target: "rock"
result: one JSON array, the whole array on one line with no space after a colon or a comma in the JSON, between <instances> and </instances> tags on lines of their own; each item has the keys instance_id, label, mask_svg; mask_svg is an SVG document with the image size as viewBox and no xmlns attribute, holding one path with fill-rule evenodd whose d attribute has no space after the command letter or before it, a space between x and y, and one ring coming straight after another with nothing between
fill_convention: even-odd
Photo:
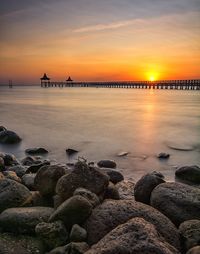
<instances>
[{"instance_id":1,"label":"rock","mask_svg":"<svg viewBox=\"0 0 200 254\"><path fill-rule=\"evenodd\" d=\"M182 240L184 248L184 251L186 251L192 248L192 247L197 246L200 242L200 220L189 220L180 224L179 228L179 232L181 236L181 240Z\"/></svg>"},{"instance_id":2,"label":"rock","mask_svg":"<svg viewBox=\"0 0 200 254\"><path fill-rule=\"evenodd\" d=\"M104 199L112 199L119 200L120 198L118 190L116 186L111 182L110 182L106 190L104 195Z\"/></svg>"},{"instance_id":3,"label":"rock","mask_svg":"<svg viewBox=\"0 0 200 254\"><path fill-rule=\"evenodd\" d=\"M0 159L0 171L4 170L5 169L5 165L4 160L1 156Z\"/></svg>"},{"instance_id":4,"label":"rock","mask_svg":"<svg viewBox=\"0 0 200 254\"><path fill-rule=\"evenodd\" d=\"M69 148L65 150L67 151L66 152L68 156L70 156L76 153L78 153L78 151L74 149Z\"/></svg>"},{"instance_id":5,"label":"rock","mask_svg":"<svg viewBox=\"0 0 200 254\"><path fill-rule=\"evenodd\" d=\"M31 198L31 194L29 190L23 185L15 181L8 179L4 179L0 181L0 212L8 208L13 207L23 206L25 204L27 200Z\"/></svg>"},{"instance_id":6,"label":"rock","mask_svg":"<svg viewBox=\"0 0 200 254\"><path fill-rule=\"evenodd\" d=\"M125 200L134 200L134 189L135 183L131 180L124 180L120 182L115 185L118 190L119 196L120 199Z\"/></svg>"},{"instance_id":7,"label":"rock","mask_svg":"<svg viewBox=\"0 0 200 254\"><path fill-rule=\"evenodd\" d=\"M151 205L167 216L175 225L179 225L181 223L187 220L196 219L200 219L200 189L185 184L179 183L162 183L155 188L152 192L151 197Z\"/></svg>"},{"instance_id":8,"label":"rock","mask_svg":"<svg viewBox=\"0 0 200 254\"><path fill-rule=\"evenodd\" d=\"M106 187L108 186L109 180L108 176L101 172L97 169L93 167L89 166L85 163L79 161L79 162L75 164L75 168L72 173L62 176L59 180L56 187L56 193L58 194L65 200L72 196L74 192L77 188L81 187L85 188L98 195L105 191Z\"/></svg>"},{"instance_id":9,"label":"rock","mask_svg":"<svg viewBox=\"0 0 200 254\"><path fill-rule=\"evenodd\" d=\"M10 154L2 154L2 158L3 156L5 166L9 166L18 165L19 163L14 155Z\"/></svg>"},{"instance_id":10,"label":"rock","mask_svg":"<svg viewBox=\"0 0 200 254\"><path fill-rule=\"evenodd\" d=\"M128 155L130 153L128 152L121 152L116 155L119 157L124 157Z\"/></svg>"},{"instance_id":11,"label":"rock","mask_svg":"<svg viewBox=\"0 0 200 254\"><path fill-rule=\"evenodd\" d=\"M36 174L25 174L24 176L23 174L22 181L22 182L29 190L34 191L36 190L34 181Z\"/></svg>"},{"instance_id":12,"label":"rock","mask_svg":"<svg viewBox=\"0 0 200 254\"><path fill-rule=\"evenodd\" d=\"M2 233L1 235L0 233L0 253L3 254L43 254L45 251L44 247L41 241L33 237L28 236L24 235L14 235L6 233Z\"/></svg>"},{"instance_id":13,"label":"rock","mask_svg":"<svg viewBox=\"0 0 200 254\"><path fill-rule=\"evenodd\" d=\"M189 250L186 254L200 254L200 245L198 246L196 246Z\"/></svg>"},{"instance_id":14,"label":"rock","mask_svg":"<svg viewBox=\"0 0 200 254\"><path fill-rule=\"evenodd\" d=\"M134 192L135 200L143 203L148 204L150 203L150 199L152 190L158 185L165 182L164 180L164 176L160 173L158 173L154 171L154 172L144 175L136 184L134 188Z\"/></svg>"},{"instance_id":15,"label":"rock","mask_svg":"<svg viewBox=\"0 0 200 254\"><path fill-rule=\"evenodd\" d=\"M0 181L3 179L5 179L5 177L1 171L0 173Z\"/></svg>"},{"instance_id":16,"label":"rock","mask_svg":"<svg viewBox=\"0 0 200 254\"><path fill-rule=\"evenodd\" d=\"M46 165L50 165L50 162L47 160L45 160L40 163L30 165L27 170L27 173L37 173L37 172L41 167Z\"/></svg>"},{"instance_id":17,"label":"rock","mask_svg":"<svg viewBox=\"0 0 200 254\"><path fill-rule=\"evenodd\" d=\"M32 194L30 202L32 205L30 206L36 206L49 207L53 207L53 201L52 197L46 197L45 195L45 197L41 195L38 191L31 191L31 196Z\"/></svg>"},{"instance_id":18,"label":"rock","mask_svg":"<svg viewBox=\"0 0 200 254\"><path fill-rule=\"evenodd\" d=\"M77 224L74 224L71 230L70 235L70 241L73 242L83 242L85 241L87 237L87 233L85 229L81 227Z\"/></svg>"},{"instance_id":19,"label":"rock","mask_svg":"<svg viewBox=\"0 0 200 254\"><path fill-rule=\"evenodd\" d=\"M199 184L200 184L200 167L199 167L195 165L193 166L187 166L181 167L178 169L177 169L175 173L176 177L181 178L179 179L184 180Z\"/></svg>"},{"instance_id":20,"label":"rock","mask_svg":"<svg viewBox=\"0 0 200 254\"><path fill-rule=\"evenodd\" d=\"M131 218L140 217L153 224L156 228L159 233L168 243L172 245L179 250L180 244L178 231L171 221L165 216L155 209L147 205L137 202L130 200L105 200L102 204L93 209L91 216L87 220L84 226L88 234L87 240L90 246L91 245L96 243L113 229L117 227L117 226L126 222Z\"/></svg>"},{"instance_id":21,"label":"rock","mask_svg":"<svg viewBox=\"0 0 200 254\"><path fill-rule=\"evenodd\" d=\"M49 220L49 222L54 222L52 221L60 220L64 222L67 228L67 229L74 225L75 224L80 224L82 223L88 218L92 211L92 206L89 201L85 198L77 195L78 196L74 196L68 199L59 206L56 210L51 216Z\"/></svg>"},{"instance_id":22,"label":"rock","mask_svg":"<svg viewBox=\"0 0 200 254\"><path fill-rule=\"evenodd\" d=\"M22 208L11 208L7 209L0 214L0 226L5 232L9 232L27 234L34 234L35 232L35 227L38 223L43 222L47 222L50 216L54 211L54 209L53 208L45 207L24 207Z\"/></svg>"},{"instance_id":23,"label":"rock","mask_svg":"<svg viewBox=\"0 0 200 254\"><path fill-rule=\"evenodd\" d=\"M34 183L35 183L35 188L44 196L48 195L50 196L54 195L57 182L66 172L64 168L56 165L51 165L49 166L47 165L40 168L36 175Z\"/></svg>"},{"instance_id":24,"label":"rock","mask_svg":"<svg viewBox=\"0 0 200 254\"><path fill-rule=\"evenodd\" d=\"M89 248L89 246L84 242L79 242L81 243L76 242L72 242L67 245L65 246L58 247L54 249L50 252L47 254L84 254Z\"/></svg>"},{"instance_id":25,"label":"rock","mask_svg":"<svg viewBox=\"0 0 200 254\"><path fill-rule=\"evenodd\" d=\"M26 153L30 155L36 155L43 154L47 154L48 152L45 148L39 147L35 147L37 148L30 148L25 150Z\"/></svg>"},{"instance_id":26,"label":"rock","mask_svg":"<svg viewBox=\"0 0 200 254\"><path fill-rule=\"evenodd\" d=\"M117 163L112 160L102 160L97 163L98 167L103 168L116 168L117 165L115 164Z\"/></svg>"},{"instance_id":27,"label":"rock","mask_svg":"<svg viewBox=\"0 0 200 254\"><path fill-rule=\"evenodd\" d=\"M108 175L109 177L111 182L115 184L119 182L124 180L124 177L119 171L108 168L101 168L100 171Z\"/></svg>"},{"instance_id":28,"label":"rock","mask_svg":"<svg viewBox=\"0 0 200 254\"><path fill-rule=\"evenodd\" d=\"M4 126L0 126L0 132L8 130L4 127Z\"/></svg>"},{"instance_id":29,"label":"rock","mask_svg":"<svg viewBox=\"0 0 200 254\"><path fill-rule=\"evenodd\" d=\"M56 221L52 223L48 223L42 222L38 224L37 225L35 229L36 235L44 242L47 247L48 245L48 249L52 249L63 245L66 244L68 237L68 233L64 225L61 221Z\"/></svg>"},{"instance_id":30,"label":"rock","mask_svg":"<svg viewBox=\"0 0 200 254\"><path fill-rule=\"evenodd\" d=\"M170 154L162 152L158 154L157 157L157 158L162 159L168 159L170 156Z\"/></svg>"},{"instance_id":31,"label":"rock","mask_svg":"<svg viewBox=\"0 0 200 254\"><path fill-rule=\"evenodd\" d=\"M78 188L74 191L73 195L75 196L78 195L82 196L88 200L91 204L93 207L93 208L100 204L100 201L98 197L95 193L93 193L90 191L84 188Z\"/></svg>"},{"instance_id":32,"label":"rock","mask_svg":"<svg viewBox=\"0 0 200 254\"><path fill-rule=\"evenodd\" d=\"M56 209L66 200L63 200L60 196L56 194L56 195L53 196L54 209L55 208Z\"/></svg>"},{"instance_id":33,"label":"rock","mask_svg":"<svg viewBox=\"0 0 200 254\"><path fill-rule=\"evenodd\" d=\"M36 164L37 159L31 156L29 156L25 157L25 158L21 160L22 165L27 166L29 166L33 164Z\"/></svg>"},{"instance_id":34,"label":"rock","mask_svg":"<svg viewBox=\"0 0 200 254\"><path fill-rule=\"evenodd\" d=\"M23 166L19 165L15 165L17 166L13 166L9 167L9 171L12 171L16 173L18 177L22 177L26 172L27 169Z\"/></svg>"},{"instance_id":35,"label":"rock","mask_svg":"<svg viewBox=\"0 0 200 254\"><path fill-rule=\"evenodd\" d=\"M15 144L20 142L21 140L21 139L15 132L8 130L3 130L5 131L1 131L0 134L0 143L5 144Z\"/></svg>"},{"instance_id":36,"label":"rock","mask_svg":"<svg viewBox=\"0 0 200 254\"><path fill-rule=\"evenodd\" d=\"M107 234L107 235L96 244L92 246L90 250L85 253L88 254L130 254L128 253L135 254L149 253L158 254L180 254L180 252L164 240L158 233L153 225L145 220L141 218L133 218L124 224L120 225Z\"/></svg>"},{"instance_id":37,"label":"rock","mask_svg":"<svg viewBox=\"0 0 200 254\"><path fill-rule=\"evenodd\" d=\"M15 172L11 171L4 171L3 173L6 178L9 179L16 181L20 183L21 183L21 179L19 178Z\"/></svg>"}]
</instances>

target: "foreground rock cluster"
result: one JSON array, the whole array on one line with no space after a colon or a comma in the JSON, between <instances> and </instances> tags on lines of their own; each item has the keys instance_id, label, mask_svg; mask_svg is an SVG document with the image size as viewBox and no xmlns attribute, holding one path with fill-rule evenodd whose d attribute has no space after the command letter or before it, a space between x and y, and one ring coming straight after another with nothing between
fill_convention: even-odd
<instances>
[{"instance_id":1,"label":"foreground rock cluster","mask_svg":"<svg viewBox=\"0 0 200 254\"><path fill-rule=\"evenodd\" d=\"M107 160L99 161L96 166L83 160L69 166L49 163L51 162L38 156L38 152L46 153L46 149L28 149L25 153L30 154L20 162L12 155L0 153L0 254L7 254L44 254L83 254L178 254L182 253L193 254L199 253L200 247L200 189L196 186L175 182L166 182L162 173L153 172L144 176L135 184L131 181L125 180L115 162ZM179 168L176 174L191 180L194 184L199 184L199 166ZM189 175L190 170L193 177Z\"/></svg>"}]
</instances>

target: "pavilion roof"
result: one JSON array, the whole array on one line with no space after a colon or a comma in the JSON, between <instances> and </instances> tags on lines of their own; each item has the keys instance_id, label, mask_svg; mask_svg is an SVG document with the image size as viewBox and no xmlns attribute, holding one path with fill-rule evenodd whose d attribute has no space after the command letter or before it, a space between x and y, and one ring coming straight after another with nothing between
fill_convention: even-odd
<instances>
[{"instance_id":1,"label":"pavilion roof","mask_svg":"<svg viewBox=\"0 0 200 254\"><path fill-rule=\"evenodd\" d=\"M50 80L50 78L48 78L46 73L44 73L43 78L42 76L41 80Z\"/></svg>"},{"instance_id":2,"label":"pavilion roof","mask_svg":"<svg viewBox=\"0 0 200 254\"><path fill-rule=\"evenodd\" d=\"M69 82L70 80L72 82L73 81L70 76L69 76L67 80L65 80Z\"/></svg>"}]
</instances>

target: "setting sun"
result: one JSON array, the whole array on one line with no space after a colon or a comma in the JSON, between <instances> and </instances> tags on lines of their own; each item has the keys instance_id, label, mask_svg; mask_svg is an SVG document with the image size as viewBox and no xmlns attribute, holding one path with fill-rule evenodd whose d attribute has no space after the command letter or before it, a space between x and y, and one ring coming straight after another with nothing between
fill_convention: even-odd
<instances>
[{"instance_id":1,"label":"setting sun","mask_svg":"<svg viewBox=\"0 0 200 254\"><path fill-rule=\"evenodd\" d=\"M149 79L151 81L155 81L155 77L154 76L150 76Z\"/></svg>"}]
</instances>

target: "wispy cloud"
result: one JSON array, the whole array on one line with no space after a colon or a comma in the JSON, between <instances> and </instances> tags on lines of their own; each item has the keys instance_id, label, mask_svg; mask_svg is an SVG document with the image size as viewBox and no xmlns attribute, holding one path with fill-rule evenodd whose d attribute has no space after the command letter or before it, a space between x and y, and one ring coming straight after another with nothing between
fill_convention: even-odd
<instances>
[{"instance_id":1,"label":"wispy cloud","mask_svg":"<svg viewBox=\"0 0 200 254\"><path fill-rule=\"evenodd\" d=\"M88 26L83 27L73 30L73 32L78 33L83 33L90 32L101 31L105 30L116 29L127 26L131 25L135 25L139 24L144 23L144 20L140 19L134 19L130 20L126 20L115 22L104 24L99 24Z\"/></svg>"}]
</instances>

